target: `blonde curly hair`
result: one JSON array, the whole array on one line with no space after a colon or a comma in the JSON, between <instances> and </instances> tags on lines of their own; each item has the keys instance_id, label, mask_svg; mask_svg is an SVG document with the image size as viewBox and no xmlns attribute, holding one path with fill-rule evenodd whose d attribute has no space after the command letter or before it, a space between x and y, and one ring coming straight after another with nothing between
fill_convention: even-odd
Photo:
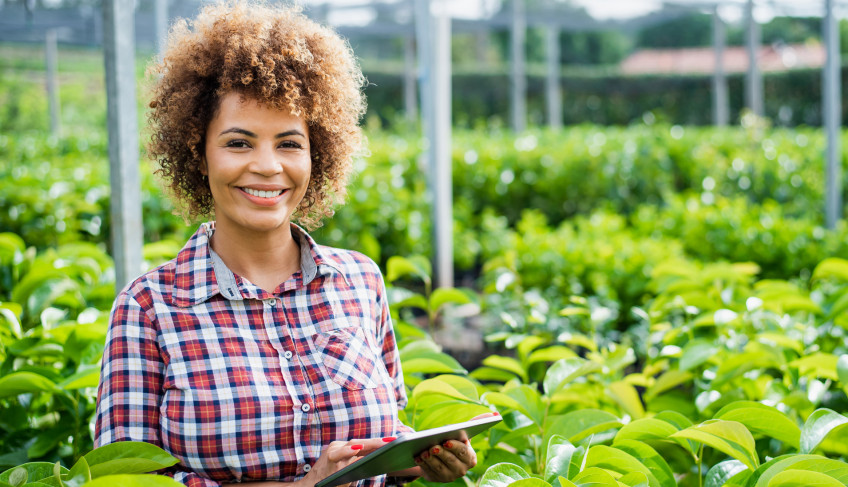
<instances>
[{"instance_id":1,"label":"blonde curly hair","mask_svg":"<svg viewBox=\"0 0 848 487\"><path fill-rule=\"evenodd\" d=\"M293 218L308 228L318 227L324 217L332 215L334 204L343 200L354 155L361 150L363 140L359 122L365 111L365 100L362 91L365 80L349 45L333 31L309 19L296 7L271 6L257 1L231 1L223 4L206 6L192 22L181 20L172 27L164 59L148 71L154 76L148 121L152 131L148 152L159 165L155 172L163 179L186 219L209 216L214 208L210 187L200 170L204 153L206 131L219 106L221 98L228 93L237 92L271 108L288 110L304 119L309 129L312 171L308 189Z\"/></svg>"}]
</instances>

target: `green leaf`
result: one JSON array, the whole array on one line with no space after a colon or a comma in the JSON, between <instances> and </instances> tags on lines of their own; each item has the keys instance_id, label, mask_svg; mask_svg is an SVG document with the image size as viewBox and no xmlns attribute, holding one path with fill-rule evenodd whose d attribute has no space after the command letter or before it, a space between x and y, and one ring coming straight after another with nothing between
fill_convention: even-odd
<instances>
[{"instance_id":1,"label":"green leaf","mask_svg":"<svg viewBox=\"0 0 848 487\"><path fill-rule=\"evenodd\" d=\"M623 475L617 480L620 485L631 487L649 487L650 483L648 477L644 474L640 472L631 472L631 473Z\"/></svg>"},{"instance_id":2,"label":"green leaf","mask_svg":"<svg viewBox=\"0 0 848 487\"><path fill-rule=\"evenodd\" d=\"M577 487L577 485L572 482L564 477L561 476L556 479L559 483L560 487Z\"/></svg>"},{"instance_id":3,"label":"green leaf","mask_svg":"<svg viewBox=\"0 0 848 487\"><path fill-rule=\"evenodd\" d=\"M412 257L408 258L397 256L391 256L387 262L387 267L386 280L390 283L404 277L412 277L422 280L428 287L430 284L430 279L431 271L429 261L425 259Z\"/></svg>"},{"instance_id":4,"label":"green leaf","mask_svg":"<svg viewBox=\"0 0 848 487\"><path fill-rule=\"evenodd\" d=\"M402 370L404 374L414 374L416 373L431 374L464 373L464 368L456 369L454 365L443 360L438 356L434 355L433 357L426 357L409 359L402 361Z\"/></svg>"},{"instance_id":5,"label":"green leaf","mask_svg":"<svg viewBox=\"0 0 848 487\"><path fill-rule=\"evenodd\" d=\"M550 483L538 478L532 477L530 478L518 480L510 484L509 483L509 487L551 487Z\"/></svg>"},{"instance_id":6,"label":"green leaf","mask_svg":"<svg viewBox=\"0 0 848 487\"><path fill-rule=\"evenodd\" d=\"M848 354L843 354L838 358L837 365L837 373L839 381L844 387L848 387Z\"/></svg>"},{"instance_id":7,"label":"green leaf","mask_svg":"<svg viewBox=\"0 0 848 487\"><path fill-rule=\"evenodd\" d=\"M837 258L827 258L818 264L815 269L812 276L812 280L831 279L839 280L844 282L848 282L848 260Z\"/></svg>"},{"instance_id":8,"label":"green leaf","mask_svg":"<svg viewBox=\"0 0 848 487\"><path fill-rule=\"evenodd\" d=\"M85 487L113 487L117 486L124 487L184 487L184 485L167 476L121 474L123 475L109 475L97 478L85 484Z\"/></svg>"},{"instance_id":9,"label":"green leaf","mask_svg":"<svg viewBox=\"0 0 848 487\"><path fill-rule=\"evenodd\" d=\"M91 366L80 371L70 376L58 385L61 388L67 390L73 390L85 388L94 388L98 386L100 375L100 366Z\"/></svg>"},{"instance_id":10,"label":"green leaf","mask_svg":"<svg viewBox=\"0 0 848 487\"><path fill-rule=\"evenodd\" d=\"M612 475L602 468L594 467L590 467L582 471L572 479L578 487L619 487L619 484Z\"/></svg>"},{"instance_id":11,"label":"green leaf","mask_svg":"<svg viewBox=\"0 0 848 487\"><path fill-rule=\"evenodd\" d=\"M747 466L736 459L720 462L712 467L707 473L704 486L707 487L722 487L730 484L731 480L738 476L742 477L751 473Z\"/></svg>"},{"instance_id":12,"label":"green leaf","mask_svg":"<svg viewBox=\"0 0 848 487\"><path fill-rule=\"evenodd\" d=\"M613 444L613 447L618 449L628 454L641 462L641 464L648 468L650 472L656 479L659 483L661 487L676 487L677 483L672 470L664 458L655 451L652 447L645 443L633 440L622 440Z\"/></svg>"},{"instance_id":13,"label":"green leaf","mask_svg":"<svg viewBox=\"0 0 848 487\"><path fill-rule=\"evenodd\" d=\"M575 446L562 436L554 434L548 442L546 457L544 479L548 482L553 483L556 478L560 476L568 476L569 469L576 450Z\"/></svg>"},{"instance_id":14,"label":"green leaf","mask_svg":"<svg viewBox=\"0 0 848 487\"><path fill-rule=\"evenodd\" d=\"M612 429L621 427L622 425L619 418L608 412L595 409L582 409L560 416L547 426L546 430L557 434L567 438L570 442L575 443L593 434Z\"/></svg>"},{"instance_id":15,"label":"green leaf","mask_svg":"<svg viewBox=\"0 0 848 487\"><path fill-rule=\"evenodd\" d=\"M522 379L522 382L526 383L528 378L527 373L519 361L511 357L506 357L498 355L490 355L482 360L482 364L486 366L507 371L516 375Z\"/></svg>"},{"instance_id":16,"label":"green leaf","mask_svg":"<svg viewBox=\"0 0 848 487\"><path fill-rule=\"evenodd\" d=\"M669 436L680 430L668 422L653 418L641 418L624 425L617 433L613 443L625 440L647 441L658 440L669 440Z\"/></svg>"},{"instance_id":17,"label":"green leaf","mask_svg":"<svg viewBox=\"0 0 848 487\"><path fill-rule=\"evenodd\" d=\"M428 311L428 304L426 299L422 294L412 293L411 294L400 300L391 303L391 309L395 310L398 309L408 307L416 308L424 311Z\"/></svg>"},{"instance_id":18,"label":"green leaf","mask_svg":"<svg viewBox=\"0 0 848 487\"><path fill-rule=\"evenodd\" d=\"M710 420L685 429L671 435L672 438L683 438L697 441L720 451L740 461L753 471L760 465L755 448L755 443L752 435L742 424L734 421Z\"/></svg>"},{"instance_id":19,"label":"green leaf","mask_svg":"<svg viewBox=\"0 0 848 487\"><path fill-rule=\"evenodd\" d=\"M647 476L650 487L659 487L660 483L651 472L649 468L644 465L637 459L628 453L617 448L603 445L595 445L587 451L586 467L597 467L623 474L627 474L633 472L640 472Z\"/></svg>"},{"instance_id":20,"label":"green leaf","mask_svg":"<svg viewBox=\"0 0 848 487\"><path fill-rule=\"evenodd\" d=\"M505 383L518 378L516 375L501 369L489 367L479 367L471 372L469 376L482 382L496 382Z\"/></svg>"},{"instance_id":21,"label":"green leaf","mask_svg":"<svg viewBox=\"0 0 848 487\"><path fill-rule=\"evenodd\" d=\"M437 377L437 378L428 379L423 381L414 388L412 392L412 398L416 401L425 396L439 395L455 399L466 402L470 402L475 401L475 398L470 398L458 390L451 384Z\"/></svg>"},{"instance_id":22,"label":"green leaf","mask_svg":"<svg viewBox=\"0 0 848 487\"><path fill-rule=\"evenodd\" d=\"M90 468L92 478L100 477L117 474L133 474L149 472L169 467L176 464L178 460L162 449L152 444L143 442L128 441L107 444L93 450L84 456Z\"/></svg>"},{"instance_id":23,"label":"green leaf","mask_svg":"<svg viewBox=\"0 0 848 487\"><path fill-rule=\"evenodd\" d=\"M507 487L514 482L524 479L530 478L529 474L523 469L516 465L508 463L500 463L489 467L479 480L478 487Z\"/></svg>"},{"instance_id":24,"label":"green leaf","mask_svg":"<svg viewBox=\"0 0 848 487\"><path fill-rule=\"evenodd\" d=\"M838 380L837 369L838 357L828 353L817 352L810 355L802 357L789 363L790 366L798 368L800 376L811 376L819 378L824 378L832 380Z\"/></svg>"},{"instance_id":25,"label":"green leaf","mask_svg":"<svg viewBox=\"0 0 848 487\"><path fill-rule=\"evenodd\" d=\"M571 358L561 359L555 362L547 371L543 382L543 387L546 394L550 396L565 384L569 383L577 378L599 370L602 368L598 363L575 357Z\"/></svg>"},{"instance_id":26,"label":"green leaf","mask_svg":"<svg viewBox=\"0 0 848 487\"><path fill-rule=\"evenodd\" d=\"M848 430L845 426L848 422L848 418L829 409L822 408L813 412L807 419L801 432L800 441L800 453L812 453L826 437L832 433L842 438Z\"/></svg>"},{"instance_id":27,"label":"green leaf","mask_svg":"<svg viewBox=\"0 0 848 487\"><path fill-rule=\"evenodd\" d=\"M15 487L19 487L23 485L27 482L28 476L28 471L24 468L19 467L12 470L9 476L8 483Z\"/></svg>"},{"instance_id":28,"label":"green leaf","mask_svg":"<svg viewBox=\"0 0 848 487\"><path fill-rule=\"evenodd\" d=\"M634 386L624 381L617 381L607 385L607 392L610 397L619 404L624 411L632 418L637 419L644 417L645 411L639 395Z\"/></svg>"},{"instance_id":29,"label":"green leaf","mask_svg":"<svg viewBox=\"0 0 848 487\"><path fill-rule=\"evenodd\" d=\"M751 431L771 437L797 449L799 445L801 431L797 424L776 408L752 401L737 401L724 406L713 418L739 422Z\"/></svg>"},{"instance_id":30,"label":"green leaf","mask_svg":"<svg viewBox=\"0 0 848 487\"><path fill-rule=\"evenodd\" d=\"M431 313L437 313L445 304L454 304L458 305L467 304L473 302L467 291L455 288L436 288L430 296L429 309Z\"/></svg>"},{"instance_id":31,"label":"green leaf","mask_svg":"<svg viewBox=\"0 0 848 487\"><path fill-rule=\"evenodd\" d=\"M51 380L41 375L30 372L16 372L0 377L0 399L26 393L49 392L59 392L59 390Z\"/></svg>"},{"instance_id":32,"label":"green leaf","mask_svg":"<svg viewBox=\"0 0 848 487\"><path fill-rule=\"evenodd\" d=\"M662 393L689 381L694 377L690 372L672 369L664 373L655 381L653 385L646 390L645 395L645 400L648 401Z\"/></svg>"},{"instance_id":33,"label":"green leaf","mask_svg":"<svg viewBox=\"0 0 848 487\"><path fill-rule=\"evenodd\" d=\"M561 359L567 359L576 357L576 353L567 347L556 345L553 346L533 351L526 360L527 366L540 362L555 362Z\"/></svg>"},{"instance_id":34,"label":"green leaf","mask_svg":"<svg viewBox=\"0 0 848 487\"><path fill-rule=\"evenodd\" d=\"M826 458L812 458L799 461L790 466L787 470L791 469L795 470L812 471L822 473L834 478L844 484L848 486L848 463L842 461Z\"/></svg>"},{"instance_id":35,"label":"green leaf","mask_svg":"<svg viewBox=\"0 0 848 487\"><path fill-rule=\"evenodd\" d=\"M768 484L769 487L845 487L842 483L825 474L816 472L796 470L786 470L775 475Z\"/></svg>"},{"instance_id":36,"label":"green leaf","mask_svg":"<svg viewBox=\"0 0 848 487\"><path fill-rule=\"evenodd\" d=\"M81 457L72 467L63 481L65 487L80 487L84 484L92 479L90 469L85 457Z\"/></svg>"},{"instance_id":37,"label":"green leaf","mask_svg":"<svg viewBox=\"0 0 848 487\"><path fill-rule=\"evenodd\" d=\"M679 361L679 370L684 371L689 371L701 365L706 362L717 353L719 349L712 341L706 340L694 340L684 345Z\"/></svg>"},{"instance_id":38,"label":"green leaf","mask_svg":"<svg viewBox=\"0 0 848 487\"><path fill-rule=\"evenodd\" d=\"M767 487L773 477L784 470L791 468L791 466L802 461L820 459L826 459L818 455L794 454L788 454L770 460L762 465L755 471L751 475L747 482L747 486L760 487Z\"/></svg>"},{"instance_id":39,"label":"green leaf","mask_svg":"<svg viewBox=\"0 0 848 487\"><path fill-rule=\"evenodd\" d=\"M536 389L526 385L522 385L514 387L501 389L504 392L496 393L485 393L482 399L486 401L490 404L504 406L519 411L525 415L537 425L541 426L544 421L546 408L539 394Z\"/></svg>"},{"instance_id":40,"label":"green leaf","mask_svg":"<svg viewBox=\"0 0 848 487\"><path fill-rule=\"evenodd\" d=\"M21 468L25 470L27 474L28 482L33 482L49 478L53 476L54 464L49 462L29 462L5 471L0 476L0 482L4 482L11 483L10 474L14 471ZM65 474L69 471L64 467L60 467L60 474Z\"/></svg>"}]
</instances>

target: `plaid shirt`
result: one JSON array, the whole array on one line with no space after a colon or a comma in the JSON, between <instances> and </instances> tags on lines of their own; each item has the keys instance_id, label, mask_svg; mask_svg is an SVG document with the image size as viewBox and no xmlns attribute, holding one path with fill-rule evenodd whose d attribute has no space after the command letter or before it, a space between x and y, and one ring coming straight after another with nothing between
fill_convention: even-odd
<instances>
[{"instance_id":1,"label":"plaid shirt","mask_svg":"<svg viewBox=\"0 0 848 487\"><path fill-rule=\"evenodd\" d=\"M306 474L330 441L394 436L409 429L399 422L397 412L407 401L382 276L375 263L359 253L319 246L300 228L292 224L292 231L301 246L301 269L270 293L231 272L208 244L215 223L203 224L175 259L139 277L117 296L104 352L95 426L95 446L128 439L159 445L181 461L167 473L188 486L216 486L223 482L262 480L295 481ZM384 485L385 476L360 482L361 486Z\"/></svg>"}]
</instances>

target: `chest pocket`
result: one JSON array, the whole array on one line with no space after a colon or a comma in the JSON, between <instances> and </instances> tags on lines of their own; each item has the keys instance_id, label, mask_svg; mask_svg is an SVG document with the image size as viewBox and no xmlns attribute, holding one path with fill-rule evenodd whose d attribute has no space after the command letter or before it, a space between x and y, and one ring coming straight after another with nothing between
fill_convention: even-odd
<instances>
[{"instance_id":1,"label":"chest pocket","mask_svg":"<svg viewBox=\"0 0 848 487\"><path fill-rule=\"evenodd\" d=\"M382 385L385 381L381 372L384 367L374 354L365 338L364 331L358 327L345 327L327 331L323 331L313 335L312 340L316 348L323 366L332 380L344 388L351 390L357 390L374 388Z\"/></svg>"}]
</instances>

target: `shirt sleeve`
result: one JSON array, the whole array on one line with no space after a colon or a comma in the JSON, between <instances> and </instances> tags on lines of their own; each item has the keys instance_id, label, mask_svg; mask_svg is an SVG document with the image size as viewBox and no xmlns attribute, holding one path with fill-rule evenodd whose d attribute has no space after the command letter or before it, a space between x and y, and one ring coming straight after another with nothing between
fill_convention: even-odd
<instances>
[{"instance_id":1,"label":"shirt sleeve","mask_svg":"<svg viewBox=\"0 0 848 487\"><path fill-rule=\"evenodd\" d=\"M124 291L116 299L111 315L102 362L95 421L94 447L121 441L142 441L162 447L159 425L164 371L165 367L157 341L155 327L135 297ZM204 478L177 465L161 472L190 487L219 487L220 483Z\"/></svg>"},{"instance_id":2,"label":"shirt sleeve","mask_svg":"<svg viewBox=\"0 0 848 487\"><path fill-rule=\"evenodd\" d=\"M377 296L377 305L379 309L379 319L378 328L382 335L382 350L383 360L387 371L392 379L397 403L400 410L404 409L408 401L404 382L399 353L393 328L385 284L382 275L378 269L379 281L379 288ZM395 429L399 434L413 432L414 430L398 421Z\"/></svg>"}]
</instances>

